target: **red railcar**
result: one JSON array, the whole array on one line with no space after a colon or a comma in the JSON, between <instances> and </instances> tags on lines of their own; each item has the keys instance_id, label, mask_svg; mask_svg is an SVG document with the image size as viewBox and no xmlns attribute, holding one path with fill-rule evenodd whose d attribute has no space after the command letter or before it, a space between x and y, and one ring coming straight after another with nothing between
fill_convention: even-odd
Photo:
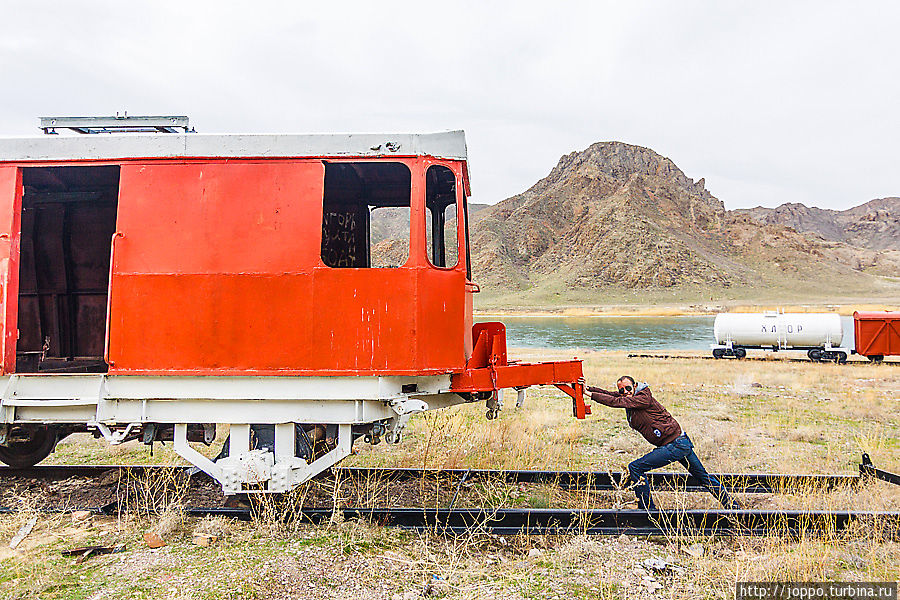
<instances>
[{"instance_id":1,"label":"red railcar","mask_svg":"<svg viewBox=\"0 0 900 600\"><path fill-rule=\"evenodd\" d=\"M856 311L854 315L854 328L856 353L867 357L870 361L877 362L890 355L900 355L900 312L881 311L877 312L864 312Z\"/></svg>"},{"instance_id":2,"label":"red railcar","mask_svg":"<svg viewBox=\"0 0 900 600\"><path fill-rule=\"evenodd\" d=\"M580 361L528 364L508 362L502 324L472 324L472 296L478 289L470 269L467 208L469 177L463 132L417 135L207 135L169 132L164 120L46 121L85 132L138 124L157 132L0 139L0 284L2 288L2 404L0 408L0 460L19 466L45 457L60 436L88 428L116 443L139 436L146 441L174 439L177 452L221 481L229 494L247 488L282 492L348 455L354 437L397 442L410 413L483 399L492 417L500 407L500 389L552 383L571 396L576 417L584 418ZM199 454L187 441L212 441L217 423L231 424L230 456L213 461ZM274 430L268 447L251 446L250 423ZM327 453L313 450L325 439Z\"/></svg>"}]
</instances>

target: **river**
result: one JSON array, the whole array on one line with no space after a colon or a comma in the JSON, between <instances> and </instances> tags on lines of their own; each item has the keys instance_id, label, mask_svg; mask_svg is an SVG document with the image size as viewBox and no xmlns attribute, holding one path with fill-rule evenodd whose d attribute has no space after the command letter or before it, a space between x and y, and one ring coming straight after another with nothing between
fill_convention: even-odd
<instances>
[{"instance_id":1,"label":"river","mask_svg":"<svg viewBox=\"0 0 900 600\"><path fill-rule=\"evenodd\" d=\"M641 316L637 317L603 316L570 317L566 316L484 316L477 317L475 321L501 321L507 326L507 343L509 347L553 348L583 348L597 350L656 351L665 350L708 350L713 340L713 325L715 316ZM853 317L842 317L845 345L853 346Z\"/></svg>"}]
</instances>

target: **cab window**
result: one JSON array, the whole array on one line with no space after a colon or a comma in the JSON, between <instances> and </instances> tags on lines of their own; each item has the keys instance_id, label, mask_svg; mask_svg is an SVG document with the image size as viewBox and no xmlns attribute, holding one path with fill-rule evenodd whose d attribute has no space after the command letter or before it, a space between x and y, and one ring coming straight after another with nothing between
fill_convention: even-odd
<instances>
[{"instance_id":1,"label":"cab window","mask_svg":"<svg viewBox=\"0 0 900 600\"><path fill-rule=\"evenodd\" d=\"M325 265L336 268L394 268L404 265L409 257L410 237L411 173L407 166L401 163L371 162L347 162L331 163L325 162L321 256Z\"/></svg>"},{"instance_id":2,"label":"cab window","mask_svg":"<svg viewBox=\"0 0 900 600\"><path fill-rule=\"evenodd\" d=\"M455 268L458 263L458 231L456 179L452 170L442 165L432 165L426 172L426 196L425 209L426 251L429 261L433 266L443 268Z\"/></svg>"}]
</instances>

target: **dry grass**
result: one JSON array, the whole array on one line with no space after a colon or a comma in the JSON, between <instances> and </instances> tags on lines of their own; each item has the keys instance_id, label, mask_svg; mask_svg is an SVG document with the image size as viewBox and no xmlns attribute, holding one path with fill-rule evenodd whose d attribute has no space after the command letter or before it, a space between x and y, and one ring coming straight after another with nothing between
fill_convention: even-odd
<instances>
[{"instance_id":1,"label":"dry grass","mask_svg":"<svg viewBox=\"0 0 900 600\"><path fill-rule=\"evenodd\" d=\"M305 501L306 487L285 498L260 501L255 522L241 523L221 518L191 519L180 510L183 481L173 475L156 480L119 482L140 512L119 519L99 518L75 525L68 516L39 515L38 525L17 550L9 550L6 543L34 512L25 498L20 512L0 516L0 598L116 598L253 599L342 597L405 600L430 595L446 598L638 598L731 597L736 580L897 580L900 576L900 533L862 526L848 532L793 538L775 534L766 538L691 538L676 534L656 539L522 536L502 539L475 528L465 537L413 535L360 522L337 522L313 526L285 517ZM804 363L628 359L621 353L584 353L587 380L608 388L623 372L647 381L689 433L709 470L853 474L863 449L884 469L900 472L900 368L889 365L816 365ZM622 411L597 406L585 422L571 419L569 399L556 390L532 390L524 408L516 411L511 397L499 420L487 421L480 403L414 417L401 446L364 446L344 464L444 467L619 470L649 447L624 422ZM629 506L633 496L627 491L607 493L565 492L549 486L515 486L492 482L467 487L459 500L486 506L511 505L596 507ZM788 494L744 496L754 507L877 510L900 510L900 488L873 481L857 489L801 490ZM63 447L60 463L87 456L98 462L157 462L171 457L162 452L150 460L143 447L126 448L113 458L99 445ZM62 549L92 543L128 545L125 553L92 558L79 566L59 554ZM708 494L657 492L657 503L668 508L715 507L715 500ZM143 544L143 532L154 528L166 534L167 547L152 551ZM191 544L192 532L215 536L219 541L207 549ZM660 559L673 567L658 574L647 569L645 559ZM539 359L566 354L533 351L516 353L519 359ZM337 485L331 490L335 503L342 500ZM384 494L373 480L372 497Z\"/></svg>"},{"instance_id":2,"label":"dry grass","mask_svg":"<svg viewBox=\"0 0 900 600\"><path fill-rule=\"evenodd\" d=\"M796 363L779 360L744 362L735 361L628 359L620 352L581 352L588 382L608 388L625 372L650 383L656 397L667 407L689 433L702 460L710 470L803 473L853 473L863 451L869 452L877 466L900 472L900 368L890 364L853 363L846 365ZM596 405L586 421L572 420L569 398L554 389L531 389L524 409L516 410L509 398L499 420L486 421L482 403L419 416L411 421L404 444L389 449L358 444L359 453L346 463L356 465L400 464L406 466L486 468L589 468L618 471L649 446L626 426L623 411ZM571 354L530 350L516 353L517 359L571 358Z\"/></svg>"}]
</instances>

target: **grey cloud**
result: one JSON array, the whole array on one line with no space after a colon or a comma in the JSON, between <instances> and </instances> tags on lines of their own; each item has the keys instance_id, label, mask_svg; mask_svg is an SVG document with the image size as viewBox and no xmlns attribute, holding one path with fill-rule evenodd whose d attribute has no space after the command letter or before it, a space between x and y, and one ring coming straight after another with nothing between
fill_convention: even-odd
<instances>
[{"instance_id":1,"label":"grey cloud","mask_svg":"<svg viewBox=\"0 0 900 600\"><path fill-rule=\"evenodd\" d=\"M202 131L305 132L467 129L474 182L474 201L493 203L521 191L548 173L561 155L598 141L615 139L651 147L675 160L692 178L706 177L708 188L731 208L796 201L840 209L880 196L900 194L900 172L893 146L899 137L900 59L894 30L900 11L896 3L760 2L740 5L700 2L431 3L403 2L307 4L291 2L7 3L0 26L0 76L6 91L0 99L0 135L36 133L36 117L43 114L184 113Z\"/></svg>"}]
</instances>

